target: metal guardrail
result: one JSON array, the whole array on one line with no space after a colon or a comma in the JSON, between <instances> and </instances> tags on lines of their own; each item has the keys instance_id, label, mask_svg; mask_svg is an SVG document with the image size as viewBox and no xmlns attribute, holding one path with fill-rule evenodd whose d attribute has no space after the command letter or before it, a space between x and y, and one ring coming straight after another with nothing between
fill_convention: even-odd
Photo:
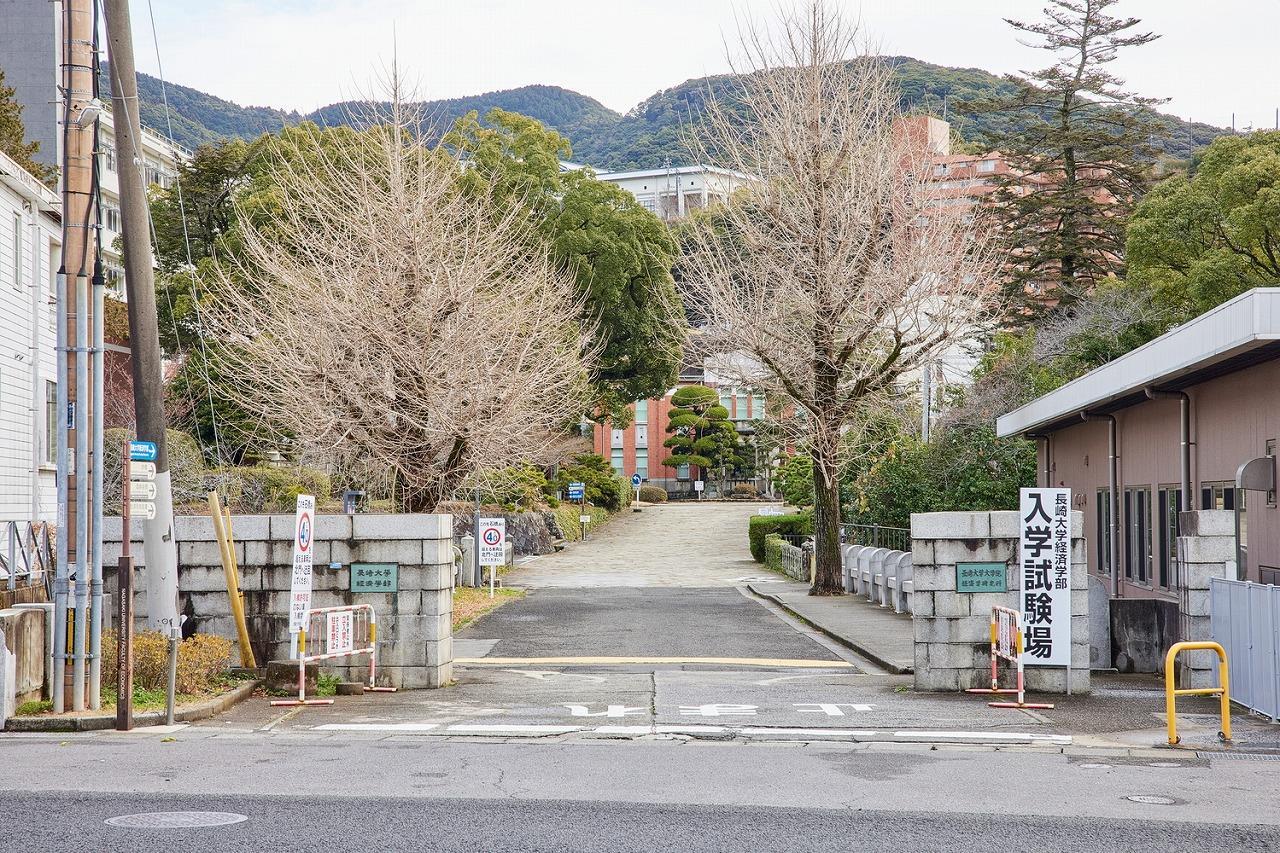
<instances>
[{"instance_id":1,"label":"metal guardrail","mask_svg":"<svg viewBox=\"0 0 1280 853\"><path fill-rule=\"evenodd\" d=\"M877 525L841 524L841 543L876 547L908 552L912 550L910 529Z\"/></svg>"},{"instance_id":2,"label":"metal guardrail","mask_svg":"<svg viewBox=\"0 0 1280 853\"><path fill-rule=\"evenodd\" d=\"M5 521L3 546L0 546L0 578L4 583L4 587L11 591L18 588L19 578L25 578L25 587L43 583L48 593L55 567L49 525L43 522Z\"/></svg>"}]
</instances>

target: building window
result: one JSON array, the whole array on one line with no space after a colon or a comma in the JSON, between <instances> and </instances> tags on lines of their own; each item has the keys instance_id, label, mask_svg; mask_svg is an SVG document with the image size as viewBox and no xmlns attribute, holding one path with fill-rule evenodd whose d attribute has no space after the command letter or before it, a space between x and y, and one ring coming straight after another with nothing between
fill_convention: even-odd
<instances>
[{"instance_id":1,"label":"building window","mask_svg":"<svg viewBox=\"0 0 1280 853\"><path fill-rule=\"evenodd\" d=\"M634 419L637 424L648 424L647 400L640 400L635 403L634 410Z\"/></svg>"},{"instance_id":2,"label":"building window","mask_svg":"<svg viewBox=\"0 0 1280 853\"><path fill-rule=\"evenodd\" d=\"M947 164L936 164L933 168L933 174L936 176L942 176L947 174L948 170Z\"/></svg>"},{"instance_id":3,"label":"building window","mask_svg":"<svg viewBox=\"0 0 1280 853\"><path fill-rule=\"evenodd\" d=\"M624 450L620 447L613 447L611 453L611 465L617 474L624 474Z\"/></svg>"},{"instance_id":4,"label":"building window","mask_svg":"<svg viewBox=\"0 0 1280 853\"><path fill-rule=\"evenodd\" d=\"M736 406L734 410L734 420L741 421L748 419L748 406L749 394L741 388L736 395Z\"/></svg>"},{"instance_id":5,"label":"building window","mask_svg":"<svg viewBox=\"0 0 1280 853\"><path fill-rule=\"evenodd\" d=\"M996 168L996 160L985 160L979 161L977 165L977 171L987 173L994 172Z\"/></svg>"},{"instance_id":6,"label":"building window","mask_svg":"<svg viewBox=\"0 0 1280 853\"><path fill-rule=\"evenodd\" d=\"M1124 490L1123 516L1125 523L1125 578L1141 584L1149 584L1149 568L1151 564L1151 522L1150 489L1143 487L1129 487Z\"/></svg>"},{"instance_id":7,"label":"building window","mask_svg":"<svg viewBox=\"0 0 1280 853\"><path fill-rule=\"evenodd\" d=\"M44 453L44 459L47 464L52 465L56 464L57 448L57 425L58 421L57 408L57 383L50 381L45 381L45 387L44 438L45 442Z\"/></svg>"},{"instance_id":8,"label":"building window","mask_svg":"<svg viewBox=\"0 0 1280 853\"><path fill-rule=\"evenodd\" d=\"M726 409L726 411L732 414L733 402L734 396L731 388L725 390L721 390L719 398L719 405Z\"/></svg>"},{"instance_id":9,"label":"building window","mask_svg":"<svg viewBox=\"0 0 1280 853\"><path fill-rule=\"evenodd\" d=\"M23 228L22 217L20 213L15 212L12 217L13 257L12 273L13 277L12 282L15 289L21 290L22 284L23 246L22 232Z\"/></svg>"},{"instance_id":10,"label":"building window","mask_svg":"<svg viewBox=\"0 0 1280 853\"><path fill-rule=\"evenodd\" d=\"M639 475L642 479L648 479L648 451L647 447L637 447L636 452L636 464L635 473Z\"/></svg>"},{"instance_id":11,"label":"building window","mask_svg":"<svg viewBox=\"0 0 1280 853\"><path fill-rule=\"evenodd\" d=\"M1110 543L1111 535L1109 490L1100 488L1097 492L1096 509L1097 531L1096 539L1097 545L1097 561L1098 573L1102 575L1109 575L1111 570L1110 557Z\"/></svg>"},{"instance_id":12,"label":"building window","mask_svg":"<svg viewBox=\"0 0 1280 853\"><path fill-rule=\"evenodd\" d=\"M102 160L105 171L114 173L117 169L116 149L112 143L107 142L103 142L101 148Z\"/></svg>"},{"instance_id":13,"label":"building window","mask_svg":"<svg viewBox=\"0 0 1280 853\"><path fill-rule=\"evenodd\" d=\"M618 429L611 429L611 440L610 447L613 449L622 449L624 442L624 430Z\"/></svg>"},{"instance_id":14,"label":"building window","mask_svg":"<svg viewBox=\"0 0 1280 853\"><path fill-rule=\"evenodd\" d=\"M677 466L676 473L676 478L679 480L690 480L690 466L687 464L682 464Z\"/></svg>"},{"instance_id":15,"label":"building window","mask_svg":"<svg viewBox=\"0 0 1280 853\"><path fill-rule=\"evenodd\" d=\"M1201 482L1201 509L1235 510L1235 492L1234 483L1230 481L1222 481L1218 482Z\"/></svg>"},{"instance_id":16,"label":"building window","mask_svg":"<svg viewBox=\"0 0 1280 853\"><path fill-rule=\"evenodd\" d=\"M762 394L757 394L752 397L750 415L752 419L757 420L763 419L765 415L765 398Z\"/></svg>"},{"instance_id":17,"label":"building window","mask_svg":"<svg viewBox=\"0 0 1280 853\"><path fill-rule=\"evenodd\" d=\"M1161 546L1158 567L1158 586L1173 589L1178 585L1176 552L1177 540L1180 529L1179 514L1183 508L1182 492L1180 488L1175 486L1162 486L1159 492L1159 527L1161 534Z\"/></svg>"}]
</instances>

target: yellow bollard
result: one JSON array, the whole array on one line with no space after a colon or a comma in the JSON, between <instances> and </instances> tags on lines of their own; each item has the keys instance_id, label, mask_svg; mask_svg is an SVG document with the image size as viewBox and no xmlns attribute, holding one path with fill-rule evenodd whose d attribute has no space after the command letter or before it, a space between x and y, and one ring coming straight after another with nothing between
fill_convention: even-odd
<instances>
[{"instance_id":1,"label":"yellow bollard","mask_svg":"<svg viewBox=\"0 0 1280 853\"><path fill-rule=\"evenodd\" d=\"M219 546L232 615L236 626L242 666L249 668L256 668L256 660L250 642L244 610L243 599L239 588L238 567L235 557L234 542L231 532L229 510L224 514L217 491L210 491L207 496L216 538Z\"/></svg>"},{"instance_id":2,"label":"yellow bollard","mask_svg":"<svg viewBox=\"0 0 1280 853\"><path fill-rule=\"evenodd\" d=\"M1177 734L1176 721L1176 697L1186 695L1216 695L1220 697L1221 729L1219 733L1220 738L1225 741L1231 741L1228 659L1225 650L1219 643L1208 641L1177 642L1167 652L1165 660L1165 686L1168 741L1170 746L1178 745L1181 739ZM1215 651L1219 659L1219 687L1199 688L1176 689L1175 668L1177 655L1182 651L1209 650Z\"/></svg>"}]
</instances>

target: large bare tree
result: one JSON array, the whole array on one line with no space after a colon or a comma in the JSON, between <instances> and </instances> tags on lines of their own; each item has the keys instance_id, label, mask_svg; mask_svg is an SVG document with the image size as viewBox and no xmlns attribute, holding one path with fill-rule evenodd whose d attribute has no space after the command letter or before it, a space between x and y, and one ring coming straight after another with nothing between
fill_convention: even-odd
<instances>
[{"instance_id":1,"label":"large bare tree","mask_svg":"<svg viewBox=\"0 0 1280 853\"><path fill-rule=\"evenodd\" d=\"M404 511L430 511L476 469L539 461L584 409L589 346L579 323L574 284L535 246L516 212L496 220L483 196L459 191L460 162L443 151L421 145L399 107L387 123L327 139L324 132L288 135L271 151L270 182L278 196L242 221L243 254L221 266L206 324L218 341L219 367L233 376L237 403L265 413L311 451L342 465L379 467L393 471L398 504Z\"/></svg>"},{"instance_id":2,"label":"large bare tree","mask_svg":"<svg viewBox=\"0 0 1280 853\"><path fill-rule=\"evenodd\" d=\"M719 215L701 220L688 242L686 297L706 321L709 333L698 337L747 356L728 362L744 365L744 380L787 402L783 428L814 460L817 569L812 594L841 593L839 478L872 415L925 365L988 320L998 288L992 277L986 229L971 211L930 204L930 155L919 134L905 132L889 67L861 46L858 30L824 2L782 12L774 27L744 29L741 87L731 100L711 101L705 119L705 155L716 164L757 177Z\"/></svg>"}]
</instances>

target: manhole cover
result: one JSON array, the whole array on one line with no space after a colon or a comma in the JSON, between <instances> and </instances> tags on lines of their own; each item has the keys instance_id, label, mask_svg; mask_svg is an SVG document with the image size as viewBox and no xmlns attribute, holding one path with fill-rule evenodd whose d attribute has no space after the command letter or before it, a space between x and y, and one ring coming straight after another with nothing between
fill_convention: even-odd
<instances>
[{"instance_id":1,"label":"manhole cover","mask_svg":"<svg viewBox=\"0 0 1280 853\"><path fill-rule=\"evenodd\" d=\"M200 811L175 811L173 812L162 812L142 813L117 816L106 819L105 823L110 826L143 829L176 829L213 827L229 825L247 821L248 816L235 813Z\"/></svg>"},{"instance_id":2,"label":"manhole cover","mask_svg":"<svg viewBox=\"0 0 1280 853\"><path fill-rule=\"evenodd\" d=\"M1133 795L1125 797L1125 799L1137 803L1155 805L1174 805L1177 801L1173 798L1156 795Z\"/></svg>"}]
</instances>

